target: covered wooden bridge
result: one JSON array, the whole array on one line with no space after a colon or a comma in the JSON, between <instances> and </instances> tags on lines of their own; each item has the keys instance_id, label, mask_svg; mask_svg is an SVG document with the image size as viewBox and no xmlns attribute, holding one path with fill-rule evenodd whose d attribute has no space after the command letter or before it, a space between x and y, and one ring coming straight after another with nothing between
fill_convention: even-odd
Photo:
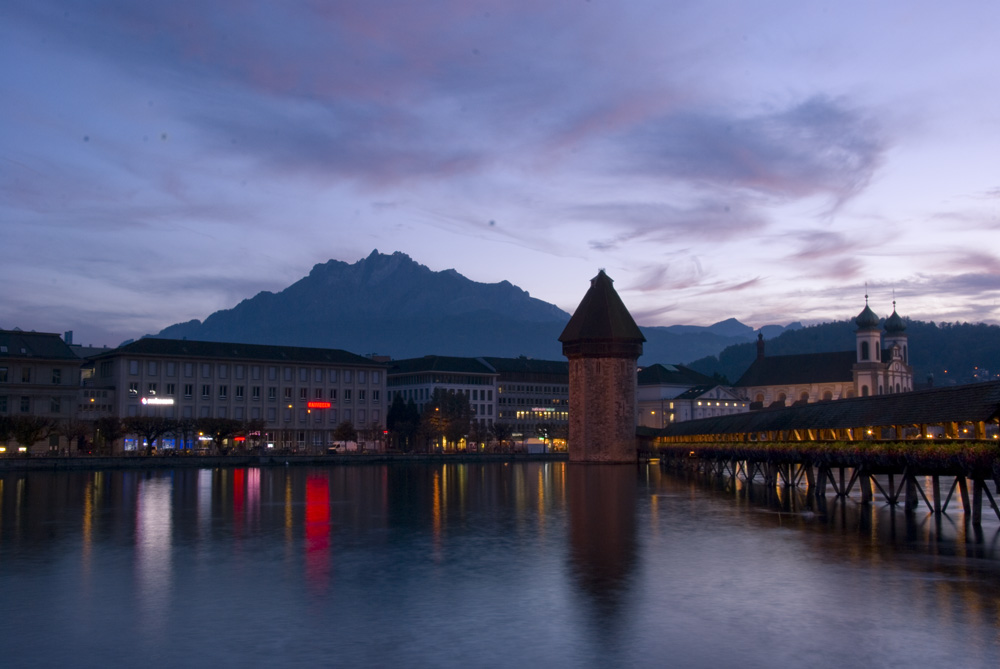
<instances>
[{"instance_id":1,"label":"covered wooden bridge","mask_svg":"<svg viewBox=\"0 0 1000 669\"><path fill-rule=\"evenodd\" d=\"M944 514L956 490L966 516L976 525L980 524L984 495L999 518L1000 511L985 482L993 480L1000 491L1000 381L882 396L846 399L676 423L659 430L639 429L641 451L659 457L663 466L692 469L741 480L775 485L798 486L804 481L817 500L825 499L828 483L838 498L845 498L858 486L862 503L870 503L879 494L889 505L896 505L902 496L908 511L919 505L921 496L931 512ZM946 497L942 500L941 478L953 480ZM971 499L967 482L972 481Z\"/></svg>"},{"instance_id":2,"label":"covered wooden bridge","mask_svg":"<svg viewBox=\"0 0 1000 669\"><path fill-rule=\"evenodd\" d=\"M659 430L641 430L639 436L659 444L701 442L776 442L888 440L896 441L935 438L952 440L965 439L997 441L1000 428L1000 381L869 397L842 399L676 423Z\"/></svg>"}]
</instances>

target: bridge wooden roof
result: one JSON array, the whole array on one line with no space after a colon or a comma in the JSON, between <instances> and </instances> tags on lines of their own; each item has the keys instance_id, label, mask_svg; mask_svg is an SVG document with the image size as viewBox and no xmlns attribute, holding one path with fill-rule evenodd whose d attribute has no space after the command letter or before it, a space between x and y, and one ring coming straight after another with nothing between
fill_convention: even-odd
<instances>
[{"instance_id":1,"label":"bridge wooden roof","mask_svg":"<svg viewBox=\"0 0 1000 669\"><path fill-rule=\"evenodd\" d=\"M675 423L653 433L653 435L666 437L813 429L840 429L866 427L990 421L1000 418L1000 381L869 397L844 399Z\"/></svg>"}]
</instances>

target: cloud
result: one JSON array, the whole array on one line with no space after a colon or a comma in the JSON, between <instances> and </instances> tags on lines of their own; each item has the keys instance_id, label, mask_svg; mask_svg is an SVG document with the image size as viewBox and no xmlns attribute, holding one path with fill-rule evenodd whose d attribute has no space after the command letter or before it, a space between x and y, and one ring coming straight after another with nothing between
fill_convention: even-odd
<instances>
[{"instance_id":1,"label":"cloud","mask_svg":"<svg viewBox=\"0 0 1000 669\"><path fill-rule=\"evenodd\" d=\"M567 219L600 223L615 231L615 235L589 240L589 246L596 251L607 251L615 249L627 242L636 240L678 243L697 241L718 243L731 238L760 233L767 227L767 222L760 214L753 210L746 199L735 196L717 200L701 199L685 206L663 202L605 202L568 207L563 211Z\"/></svg>"},{"instance_id":2,"label":"cloud","mask_svg":"<svg viewBox=\"0 0 1000 669\"><path fill-rule=\"evenodd\" d=\"M647 122L624 134L620 141L620 149L626 153L618 159L620 167L643 175L702 184L711 188L744 189L779 199L795 199L818 195L829 197L835 208L862 190L869 183L889 144L876 121L841 100L817 95L787 108L748 116L733 111L712 113L701 110L678 111Z\"/></svg>"}]
</instances>

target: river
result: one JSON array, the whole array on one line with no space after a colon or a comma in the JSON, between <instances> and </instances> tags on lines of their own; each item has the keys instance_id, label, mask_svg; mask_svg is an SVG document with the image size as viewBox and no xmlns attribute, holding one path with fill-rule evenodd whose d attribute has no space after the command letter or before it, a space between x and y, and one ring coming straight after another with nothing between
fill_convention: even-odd
<instances>
[{"instance_id":1,"label":"river","mask_svg":"<svg viewBox=\"0 0 1000 669\"><path fill-rule=\"evenodd\" d=\"M980 533L966 528L960 513L940 518L845 502L820 515L765 490L754 498L663 473L655 464L635 467L523 462L507 464L403 464L156 471L30 472L0 474L0 653L4 666L141 667L206 666L593 667L1000 666L1000 550L996 518L988 518Z\"/></svg>"}]
</instances>

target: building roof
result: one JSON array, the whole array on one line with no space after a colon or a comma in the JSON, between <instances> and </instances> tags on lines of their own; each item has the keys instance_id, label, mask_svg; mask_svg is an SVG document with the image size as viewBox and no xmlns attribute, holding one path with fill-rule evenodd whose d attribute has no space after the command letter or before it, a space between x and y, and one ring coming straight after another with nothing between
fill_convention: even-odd
<instances>
[{"instance_id":1,"label":"building roof","mask_svg":"<svg viewBox=\"0 0 1000 669\"><path fill-rule=\"evenodd\" d=\"M78 361L77 357L59 334L51 333L25 332L20 330L0 330L0 359L32 357L31 358L60 360L64 359Z\"/></svg>"},{"instance_id":2,"label":"building roof","mask_svg":"<svg viewBox=\"0 0 1000 669\"><path fill-rule=\"evenodd\" d=\"M643 386L665 385L684 386L695 386L718 385L714 379L681 365L666 365L657 363L641 369L637 374L638 385Z\"/></svg>"},{"instance_id":3,"label":"building roof","mask_svg":"<svg viewBox=\"0 0 1000 669\"><path fill-rule=\"evenodd\" d=\"M482 360L477 358L430 355L423 357L397 360L393 360L387 373L392 376L419 372L435 372L471 374L496 375L496 371Z\"/></svg>"},{"instance_id":4,"label":"building roof","mask_svg":"<svg viewBox=\"0 0 1000 669\"><path fill-rule=\"evenodd\" d=\"M480 358L487 363L496 371L501 374L527 374L560 376L568 378L569 370L568 361L564 360L557 361L532 359L523 357L515 358L485 357Z\"/></svg>"},{"instance_id":5,"label":"building roof","mask_svg":"<svg viewBox=\"0 0 1000 669\"><path fill-rule=\"evenodd\" d=\"M884 328L887 333L894 334L901 333L906 330L906 324L896 311L894 305L894 309L892 313L886 320L884 324Z\"/></svg>"},{"instance_id":6,"label":"building roof","mask_svg":"<svg viewBox=\"0 0 1000 669\"><path fill-rule=\"evenodd\" d=\"M386 364L376 362L368 358L338 349L326 349L234 343L214 342L152 338L144 338L95 356L94 360L119 355L146 355L227 359L244 359L270 361L386 367Z\"/></svg>"},{"instance_id":7,"label":"building roof","mask_svg":"<svg viewBox=\"0 0 1000 669\"><path fill-rule=\"evenodd\" d=\"M758 357L734 385L738 387L750 387L839 382L853 382L853 367L856 361L856 355L854 351L815 353L764 357Z\"/></svg>"},{"instance_id":8,"label":"building roof","mask_svg":"<svg viewBox=\"0 0 1000 669\"><path fill-rule=\"evenodd\" d=\"M1000 381L932 389L906 393L846 399L702 419L672 424L656 432L656 436L687 436L721 434L741 434L759 432L812 429L840 429L864 427L929 424L948 422L969 422L990 421L1000 417Z\"/></svg>"},{"instance_id":9,"label":"building roof","mask_svg":"<svg viewBox=\"0 0 1000 669\"><path fill-rule=\"evenodd\" d=\"M601 270L591 281L591 286L558 339L565 344L580 341L610 341L645 342L644 337L613 286L613 281Z\"/></svg>"},{"instance_id":10,"label":"building roof","mask_svg":"<svg viewBox=\"0 0 1000 669\"><path fill-rule=\"evenodd\" d=\"M879 318L870 308L867 302L867 294L866 297L866 303L863 310L855 319L855 323L859 330L873 330L878 328L879 324Z\"/></svg>"},{"instance_id":11,"label":"building roof","mask_svg":"<svg viewBox=\"0 0 1000 669\"><path fill-rule=\"evenodd\" d=\"M682 393L673 399L678 400L689 400L698 399L710 391L720 386L720 384L710 384L708 385L702 385L693 387ZM728 395L733 395L724 386L723 390Z\"/></svg>"}]
</instances>

